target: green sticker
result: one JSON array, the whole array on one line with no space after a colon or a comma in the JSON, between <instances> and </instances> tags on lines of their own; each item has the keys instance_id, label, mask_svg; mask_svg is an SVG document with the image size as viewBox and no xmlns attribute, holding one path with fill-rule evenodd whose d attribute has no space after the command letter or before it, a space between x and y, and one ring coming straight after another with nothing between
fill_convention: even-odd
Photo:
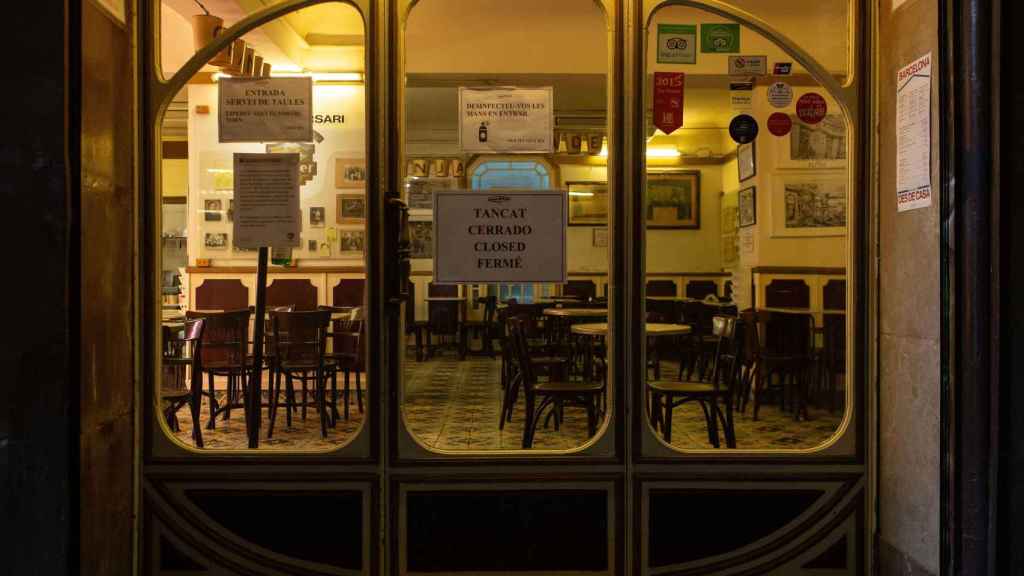
<instances>
[{"instance_id":1,"label":"green sticker","mask_svg":"<svg viewBox=\"0 0 1024 576\"><path fill-rule=\"evenodd\" d=\"M685 64L696 64L697 25L658 24L657 63Z\"/></svg>"},{"instance_id":2,"label":"green sticker","mask_svg":"<svg viewBox=\"0 0 1024 576\"><path fill-rule=\"evenodd\" d=\"M739 24L701 24L701 52L708 53L738 53L740 50L740 29Z\"/></svg>"}]
</instances>

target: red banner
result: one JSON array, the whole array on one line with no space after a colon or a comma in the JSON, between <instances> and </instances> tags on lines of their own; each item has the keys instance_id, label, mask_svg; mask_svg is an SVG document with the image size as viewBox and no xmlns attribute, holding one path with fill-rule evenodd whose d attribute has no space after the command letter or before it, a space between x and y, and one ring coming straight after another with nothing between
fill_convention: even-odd
<instances>
[{"instance_id":1,"label":"red banner","mask_svg":"<svg viewBox=\"0 0 1024 576\"><path fill-rule=\"evenodd\" d=\"M677 129L683 126L683 107L684 73L666 72L654 72L653 110L653 122L656 127L666 134L670 134Z\"/></svg>"}]
</instances>

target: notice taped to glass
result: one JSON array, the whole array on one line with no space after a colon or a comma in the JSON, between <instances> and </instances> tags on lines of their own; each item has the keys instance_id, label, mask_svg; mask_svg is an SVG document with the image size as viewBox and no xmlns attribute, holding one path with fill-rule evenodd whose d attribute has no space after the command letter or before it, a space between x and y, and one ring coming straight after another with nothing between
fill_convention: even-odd
<instances>
[{"instance_id":1,"label":"notice taped to glass","mask_svg":"<svg viewBox=\"0 0 1024 576\"><path fill-rule=\"evenodd\" d=\"M218 82L218 138L221 143L256 142L309 142L313 141L312 118L312 79L308 77L284 78L221 78Z\"/></svg>"},{"instance_id":2,"label":"notice taped to glass","mask_svg":"<svg viewBox=\"0 0 1024 576\"><path fill-rule=\"evenodd\" d=\"M459 88L460 136L460 146L463 151L478 153L498 152L509 153L553 153L553 92L551 87L533 88Z\"/></svg>"},{"instance_id":3,"label":"notice taped to glass","mask_svg":"<svg viewBox=\"0 0 1024 576\"><path fill-rule=\"evenodd\" d=\"M897 71L896 135L897 139L897 212L931 206L931 133L930 129L931 111L931 52Z\"/></svg>"},{"instance_id":4,"label":"notice taped to glass","mask_svg":"<svg viewBox=\"0 0 1024 576\"><path fill-rule=\"evenodd\" d=\"M493 193L476 190L439 190L434 192L434 282L442 284L476 283L567 282L566 242L567 196L563 190L504 190Z\"/></svg>"},{"instance_id":5,"label":"notice taped to glass","mask_svg":"<svg viewBox=\"0 0 1024 576\"><path fill-rule=\"evenodd\" d=\"M299 204L299 154L294 153L284 154L234 153L234 193L235 207L233 227L234 245L239 248L255 249L262 247L282 248L300 246L301 214Z\"/></svg>"}]
</instances>

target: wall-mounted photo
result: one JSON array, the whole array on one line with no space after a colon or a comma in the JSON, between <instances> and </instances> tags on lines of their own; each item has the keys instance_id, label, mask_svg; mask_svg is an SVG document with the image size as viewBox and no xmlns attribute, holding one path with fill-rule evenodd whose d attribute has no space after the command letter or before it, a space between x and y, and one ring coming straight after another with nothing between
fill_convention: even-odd
<instances>
[{"instance_id":1,"label":"wall-mounted photo","mask_svg":"<svg viewBox=\"0 0 1024 576\"><path fill-rule=\"evenodd\" d=\"M218 222L222 220L222 216L223 204L221 199L208 199L204 201L204 221L209 222Z\"/></svg>"},{"instance_id":2,"label":"wall-mounted photo","mask_svg":"<svg viewBox=\"0 0 1024 576\"><path fill-rule=\"evenodd\" d=\"M749 187L739 191L738 196L738 227L746 227L756 224L756 187Z\"/></svg>"},{"instance_id":3,"label":"wall-mounted photo","mask_svg":"<svg viewBox=\"0 0 1024 576\"><path fill-rule=\"evenodd\" d=\"M568 196L568 222L569 226L582 225L591 225L606 226L608 222L608 186L606 182L567 182Z\"/></svg>"},{"instance_id":4,"label":"wall-mounted photo","mask_svg":"<svg viewBox=\"0 0 1024 576\"><path fill-rule=\"evenodd\" d=\"M339 257L361 257L365 246L365 230L338 230L339 253Z\"/></svg>"},{"instance_id":5,"label":"wall-mounted photo","mask_svg":"<svg viewBox=\"0 0 1024 576\"><path fill-rule=\"evenodd\" d=\"M407 180L406 184L407 190L407 199L410 215L431 216L433 207L433 190L454 189L459 187L460 180L456 178L416 178Z\"/></svg>"},{"instance_id":6,"label":"wall-mounted photo","mask_svg":"<svg viewBox=\"0 0 1024 576\"><path fill-rule=\"evenodd\" d=\"M205 248L213 250L226 250L228 247L228 233L205 233L204 243Z\"/></svg>"},{"instance_id":7,"label":"wall-mounted photo","mask_svg":"<svg viewBox=\"0 0 1024 576\"><path fill-rule=\"evenodd\" d=\"M325 207L309 207L309 220L311 228L322 228L325 224Z\"/></svg>"},{"instance_id":8,"label":"wall-mounted photo","mask_svg":"<svg viewBox=\"0 0 1024 576\"><path fill-rule=\"evenodd\" d=\"M601 247L605 248L608 247L609 241L609 232L607 228L594 228L592 231L592 247Z\"/></svg>"},{"instance_id":9,"label":"wall-mounted photo","mask_svg":"<svg viewBox=\"0 0 1024 576\"><path fill-rule=\"evenodd\" d=\"M335 161L335 187L341 189L364 189L366 185L366 165L364 159L342 158L337 158Z\"/></svg>"},{"instance_id":10,"label":"wall-mounted photo","mask_svg":"<svg viewBox=\"0 0 1024 576\"><path fill-rule=\"evenodd\" d=\"M360 224L365 221L366 213L366 200L364 195L345 195L337 194L336 219L339 224Z\"/></svg>"},{"instance_id":11,"label":"wall-mounted photo","mask_svg":"<svg viewBox=\"0 0 1024 576\"><path fill-rule=\"evenodd\" d=\"M756 141L745 144L738 145L737 152L738 178L740 182L756 176Z\"/></svg>"},{"instance_id":12,"label":"wall-mounted photo","mask_svg":"<svg viewBox=\"0 0 1024 576\"><path fill-rule=\"evenodd\" d=\"M773 236L840 236L845 234L847 218L846 176L841 173L792 173L777 175L770 205Z\"/></svg>"},{"instance_id":13,"label":"wall-mounted photo","mask_svg":"<svg viewBox=\"0 0 1024 576\"><path fill-rule=\"evenodd\" d=\"M695 171L679 172L660 172L648 174L646 184L647 192L646 217L647 227L655 229L668 228L700 229L700 173Z\"/></svg>"},{"instance_id":14,"label":"wall-mounted photo","mask_svg":"<svg viewBox=\"0 0 1024 576\"><path fill-rule=\"evenodd\" d=\"M782 168L817 169L846 167L847 153L847 134L845 122L839 114L828 115L819 123L812 125L802 123L797 117L793 116L792 128L788 138L777 138L777 167Z\"/></svg>"},{"instance_id":15,"label":"wall-mounted photo","mask_svg":"<svg viewBox=\"0 0 1024 576\"><path fill-rule=\"evenodd\" d=\"M318 241L314 239L307 241L307 251L315 255L318 251Z\"/></svg>"},{"instance_id":16,"label":"wall-mounted photo","mask_svg":"<svg viewBox=\"0 0 1024 576\"><path fill-rule=\"evenodd\" d=\"M315 147L315 143L306 143L285 142L281 143L276 143L266 144L265 148L267 153L299 153L299 164L300 186L304 185L313 179L317 173L317 164L314 159Z\"/></svg>"},{"instance_id":17,"label":"wall-mounted photo","mask_svg":"<svg viewBox=\"0 0 1024 576\"><path fill-rule=\"evenodd\" d=\"M410 258L415 259L427 259L432 258L433 252L433 221L409 221L409 227L411 246Z\"/></svg>"}]
</instances>

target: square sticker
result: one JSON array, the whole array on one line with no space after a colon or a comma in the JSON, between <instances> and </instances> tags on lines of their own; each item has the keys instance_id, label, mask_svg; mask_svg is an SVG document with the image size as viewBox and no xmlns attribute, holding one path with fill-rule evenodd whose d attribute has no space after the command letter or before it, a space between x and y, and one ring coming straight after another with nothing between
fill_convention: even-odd
<instances>
[{"instance_id":1,"label":"square sticker","mask_svg":"<svg viewBox=\"0 0 1024 576\"><path fill-rule=\"evenodd\" d=\"M697 42L697 25L658 24L658 40L657 63L696 64Z\"/></svg>"},{"instance_id":2,"label":"square sticker","mask_svg":"<svg viewBox=\"0 0 1024 576\"><path fill-rule=\"evenodd\" d=\"M701 52L708 53L738 53L740 50L740 29L739 24L701 24Z\"/></svg>"}]
</instances>

